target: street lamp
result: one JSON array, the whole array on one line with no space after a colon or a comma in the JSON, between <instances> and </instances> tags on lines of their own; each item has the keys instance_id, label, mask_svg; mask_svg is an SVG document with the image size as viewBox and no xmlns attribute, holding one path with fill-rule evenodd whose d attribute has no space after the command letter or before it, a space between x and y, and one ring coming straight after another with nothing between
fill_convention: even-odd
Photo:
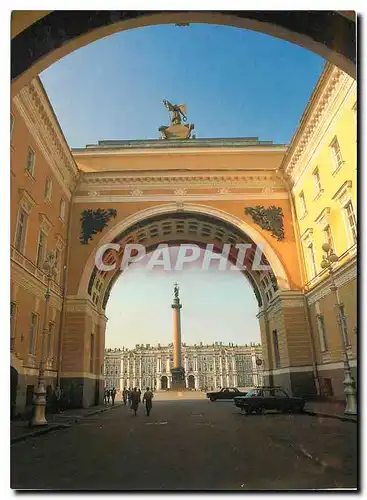
<instances>
[{"instance_id":1,"label":"street lamp","mask_svg":"<svg viewBox=\"0 0 367 500\"><path fill-rule=\"evenodd\" d=\"M328 243L323 243L322 248L325 253L321 263L321 267L328 270L331 282L330 290L334 293L335 301L335 305L337 313L337 320L340 332L344 357L344 379L343 383L344 387L344 392L346 399L345 413L355 415L357 414L357 403L355 386L355 382L351 375L351 371L349 361L345 339L344 330L344 314L341 303L340 304L334 277L334 273L332 265L338 261L338 258Z\"/></svg>"},{"instance_id":2,"label":"street lamp","mask_svg":"<svg viewBox=\"0 0 367 500\"><path fill-rule=\"evenodd\" d=\"M45 294L45 307L44 320L41 341L41 353L37 388L35 392L33 418L32 416L31 427L48 425L45 416L46 401L45 397L46 393L44 375L44 356L45 336L49 334L48 329L48 320L50 293L50 286L51 280L55 277L57 272L56 269L57 263L55 253L51 250L47 255L43 266L47 280L47 286Z\"/></svg>"}]
</instances>

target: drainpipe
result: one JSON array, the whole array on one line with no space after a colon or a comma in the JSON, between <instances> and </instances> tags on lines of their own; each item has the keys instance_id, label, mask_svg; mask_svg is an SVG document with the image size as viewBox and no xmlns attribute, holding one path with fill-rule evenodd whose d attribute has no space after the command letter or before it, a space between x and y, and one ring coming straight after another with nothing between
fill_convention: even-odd
<instances>
[{"instance_id":1,"label":"drainpipe","mask_svg":"<svg viewBox=\"0 0 367 500\"><path fill-rule=\"evenodd\" d=\"M295 205L293 195L285 178L283 171L277 170L278 173L281 177L287 190L288 196L290 203L293 228L294 228L296 245L298 258L300 264L299 268L300 268L302 284L306 282L306 275L302 250L300 245L301 237L298 222L296 215ZM304 287L302 287L305 310L306 310L306 318L309 335L312 357L313 374L317 395L320 396L320 381L318 372L314 337L307 300Z\"/></svg>"}]
</instances>

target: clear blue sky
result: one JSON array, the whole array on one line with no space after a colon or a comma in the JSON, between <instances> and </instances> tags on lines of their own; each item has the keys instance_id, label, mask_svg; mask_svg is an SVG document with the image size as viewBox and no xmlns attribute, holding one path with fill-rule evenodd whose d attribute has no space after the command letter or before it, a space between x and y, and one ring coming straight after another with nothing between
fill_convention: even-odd
<instances>
[{"instance_id":1,"label":"clear blue sky","mask_svg":"<svg viewBox=\"0 0 367 500\"><path fill-rule=\"evenodd\" d=\"M158 126L168 124L168 114L161 101L165 98L176 104L186 103L189 122L194 123L197 137L235 137L258 136L260 140L272 140L283 145L290 141L324 65L324 59L295 45L255 32L228 27L207 25L192 25L186 28L170 26L155 26L119 33L82 48L66 57L40 75L70 147L79 147L109 139L146 139L159 138ZM171 301L173 281L178 280L182 286L183 312L183 338L187 343L219 341L241 343L261 340L256 316L257 304L252 290L243 276L238 273L203 272L193 267L180 273L146 272L138 266L125 273L114 286L106 312L109 319L106 341L107 347L133 346L137 343L167 343L171 341L172 323Z\"/></svg>"}]
</instances>

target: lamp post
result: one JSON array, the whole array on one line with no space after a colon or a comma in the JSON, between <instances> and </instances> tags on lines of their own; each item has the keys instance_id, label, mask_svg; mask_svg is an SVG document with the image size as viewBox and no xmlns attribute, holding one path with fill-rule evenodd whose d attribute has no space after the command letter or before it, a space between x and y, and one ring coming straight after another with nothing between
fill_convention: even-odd
<instances>
[{"instance_id":1,"label":"lamp post","mask_svg":"<svg viewBox=\"0 0 367 500\"><path fill-rule=\"evenodd\" d=\"M45 337L49 334L48 329L48 323L50 292L50 285L51 281L55 276L57 263L55 253L52 251L47 254L43 267L44 268L47 280L47 286L45 294L45 309L43 327L41 341L41 352L37 388L35 392L33 417L30 424L32 427L48 425L45 416L46 401L45 397L46 393L44 375L44 355Z\"/></svg>"},{"instance_id":2,"label":"lamp post","mask_svg":"<svg viewBox=\"0 0 367 500\"><path fill-rule=\"evenodd\" d=\"M344 379L343 383L346 400L345 414L357 415L357 403L355 386L355 382L351 375L351 372L344 332L344 313L338 296L336 283L334 277L333 264L338 261L338 258L328 243L323 243L322 248L325 253L321 263L321 267L328 270L331 282L330 290L334 293L335 301L335 305L337 313L337 320L341 337L342 346L344 358Z\"/></svg>"}]
</instances>

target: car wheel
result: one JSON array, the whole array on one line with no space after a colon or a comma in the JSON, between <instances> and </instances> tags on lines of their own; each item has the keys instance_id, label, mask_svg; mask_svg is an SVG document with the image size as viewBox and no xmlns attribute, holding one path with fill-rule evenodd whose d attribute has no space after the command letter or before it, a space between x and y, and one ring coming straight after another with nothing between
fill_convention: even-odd
<instances>
[{"instance_id":1,"label":"car wheel","mask_svg":"<svg viewBox=\"0 0 367 500\"><path fill-rule=\"evenodd\" d=\"M215 402L217 400L215 398L211 397L210 400L211 402Z\"/></svg>"},{"instance_id":2,"label":"car wheel","mask_svg":"<svg viewBox=\"0 0 367 500\"><path fill-rule=\"evenodd\" d=\"M264 413L264 409L261 405L260 407L256 408L255 413L258 414L262 414Z\"/></svg>"},{"instance_id":3,"label":"car wheel","mask_svg":"<svg viewBox=\"0 0 367 500\"><path fill-rule=\"evenodd\" d=\"M303 413L304 409L304 406L303 405L301 406L296 407L294 411L298 413Z\"/></svg>"}]
</instances>

